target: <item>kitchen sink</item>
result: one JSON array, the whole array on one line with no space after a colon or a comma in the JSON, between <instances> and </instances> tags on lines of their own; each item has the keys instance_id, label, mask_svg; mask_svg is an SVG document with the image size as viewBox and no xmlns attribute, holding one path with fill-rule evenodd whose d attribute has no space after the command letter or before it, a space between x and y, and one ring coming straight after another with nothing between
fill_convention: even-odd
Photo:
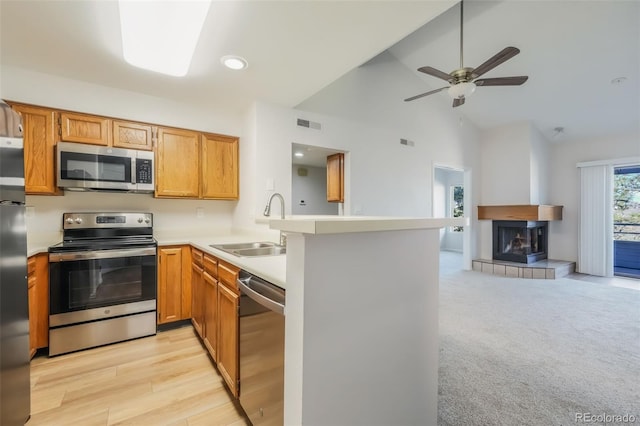
<instances>
[{"instance_id":1,"label":"kitchen sink","mask_svg":"<svg viewBox=\"0 0 640 426\"><path fill-rule=\"evenodd\" d=\"M249 249L256 248L260 248L271 247L276 246L276 243L270 242L248 242L246 243L231 243L225 244L209 245L211 247L223 250Z\"/></svg>"},{"instance_id":2,"label":"kitchen sink","mask_svg":"<svg viewBox=\"0 0 640 426\"><path fill-rule=\"evenodd\" d=\"M249 243L234 243L210 245L210 247L215 248L240 257L247 257L270 256L285 254L286 252L286 247L277 244L272 242L251 242Z\"/></svg>"}]
</instances>

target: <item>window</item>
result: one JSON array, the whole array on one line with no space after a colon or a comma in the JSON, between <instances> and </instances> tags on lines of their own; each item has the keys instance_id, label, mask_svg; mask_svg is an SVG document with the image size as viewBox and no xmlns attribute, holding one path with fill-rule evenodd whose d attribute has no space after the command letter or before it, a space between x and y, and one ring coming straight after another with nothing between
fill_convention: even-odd
<instances>
[{"instance_id":1,"label":"window","mask_svg":"<svg viewBox=\"0 0 640 426\"><path fill-rule=\"evenodd\" d=\"M459 185L455 185L450 187L449 204L449 213L450 217L464 217L464 203L463 205L464 191L463 186ZM454 226L449 229L453 232L462 232L464 227L460 226Z\"/></svg>"}]
</instances>

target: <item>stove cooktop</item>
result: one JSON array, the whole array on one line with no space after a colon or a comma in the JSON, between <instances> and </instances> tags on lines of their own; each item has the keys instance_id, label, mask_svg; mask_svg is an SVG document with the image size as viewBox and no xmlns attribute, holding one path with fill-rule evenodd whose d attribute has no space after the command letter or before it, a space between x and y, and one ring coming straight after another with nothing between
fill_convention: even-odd
<instances>
[{"instance_id":1,"label":"stove cooktop","mask_svg":"<svg viewBox=\"0 0 640 426\"><path fill-rule=\"evenodd\" d=\"M81 239L64 241L49 247L49 252L79 251L98 250L103 250L140 247L153 247L157 246L157 241L153 238L148 238L130 238L97 239Z\"/></svg>"}]
</instances>

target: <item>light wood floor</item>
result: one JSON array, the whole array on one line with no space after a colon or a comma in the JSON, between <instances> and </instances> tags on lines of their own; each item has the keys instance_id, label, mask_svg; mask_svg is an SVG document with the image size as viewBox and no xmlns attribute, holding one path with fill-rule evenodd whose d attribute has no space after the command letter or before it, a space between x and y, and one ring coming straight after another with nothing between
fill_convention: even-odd
<instances>
[{"instance_id":1,"label":"light wood floor","mask_svg":"<svg viewBox=\"0 0 640 426\"><path fill-rule=\"evenodd\" d=\"M26 426L80 425L84 426L129 425L213 426L222 425L244 426L250 424L224 386L222 379L190 326L161 332L154 336L55 357L38 356L31 362L31 418Z\"/></svg>"}]
</instances>

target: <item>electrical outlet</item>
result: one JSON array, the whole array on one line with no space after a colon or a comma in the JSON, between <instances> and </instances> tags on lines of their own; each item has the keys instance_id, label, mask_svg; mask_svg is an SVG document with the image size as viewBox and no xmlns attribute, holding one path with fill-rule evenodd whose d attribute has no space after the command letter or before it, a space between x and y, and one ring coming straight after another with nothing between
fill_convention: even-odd
<instances>
[{"instance_id":1,"label":"electrical outlet","mask_svg":"<svg viewBox=\"0 0 640 426\"><path fill-rule=\"evenodd\" d=\"M196 214L197 218L204 218L205 215L204 210L203 208L199 207L197 208L196 209Z\"/></svg>"}]
</instances>

